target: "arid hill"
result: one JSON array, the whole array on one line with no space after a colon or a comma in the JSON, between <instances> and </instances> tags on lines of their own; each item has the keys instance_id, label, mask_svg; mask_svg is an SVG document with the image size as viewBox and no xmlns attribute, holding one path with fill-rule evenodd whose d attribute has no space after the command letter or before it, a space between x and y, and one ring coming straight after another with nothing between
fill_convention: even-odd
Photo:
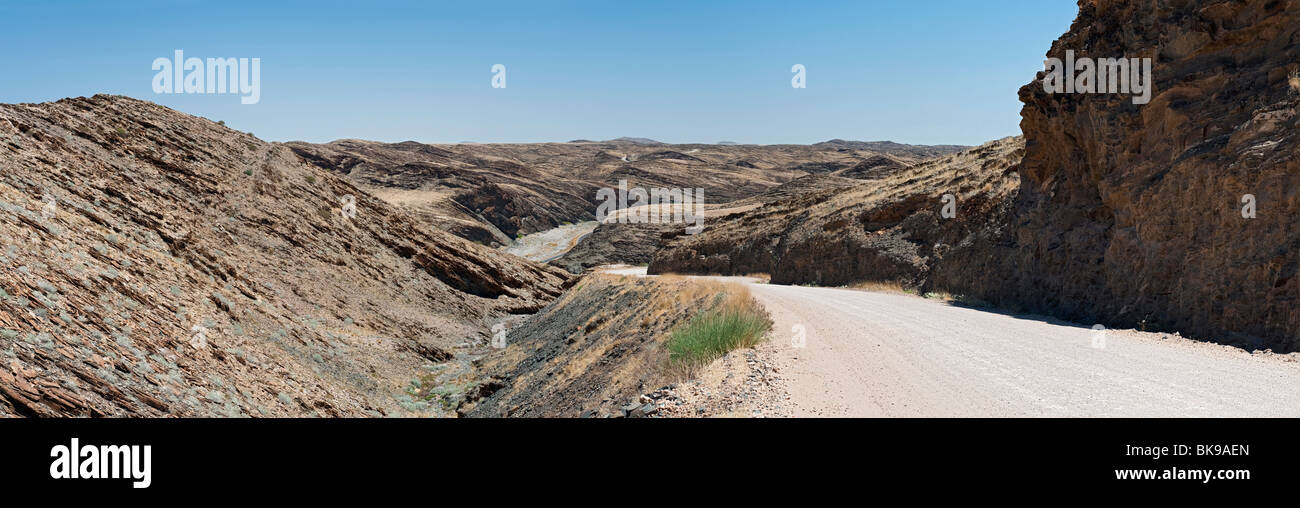
<instances>
[{"instance_id":1,"label":"arid hill","mask_svg":"<svg viewBox=\"0 0 1300 508\"><path fill-rule=\"evenodd\" d=\"M828 141L817 143L811 146L818 147L871 151L898 157L918 159L924 159L942 156L965 150L972 147L960 145L911 145L898 143L891 141L852 141L840 139L833 139Z\"/></svg>"},{"instance_id":2,"label":"arid hill","mask_svg":"<svg viewBox=\"0 0 1300 508\"><path fill-rule=\"evenodd\" d=\"M779 193L758 207L711 222L702 234L678 237L654 254L649 273L736 274L769 273L773 283L802 283L839 285L862 281L889 281L915 287L924 286L932 266L940 261L951 246L961 243L988 226L1006 208L1020 184L1015 168L1022 154L1023 142L1018 138L1009 138L936 159L867 182L828 177ZM945 193L955 197L954 218L941 217Z\"/></svg>"},{"instance_id":3,"label":"arid hill","mask_svg":"<svg viewBox=\"0 0 1300 508\"><path fill-rule=\"evenodd\" d=\"M496 246L507 245L518 235L546 230L567 222L581 222L594 216L593 200L597 186L581 180L555 175L510 157L497 156L490 145L468 144L436 146L410 142L390 144L353 140L342 140L322 145L289 142L289 147L314 164L350 179L357 185L440 229L484 245Z\"/></svg>"},{"instance_id":4,"label":"arid hill","mask_svg":"<svg viewBox=\"0 0 1300 508\"><path fill-rule=\"evenodd\" d=\"M435 230L341 178L305 162L288 148L147 102L123 97L101 95L42 104L0 105L0 326L0 416L354 416L396 414L441 415L443 410L402 397L402 389L429 366L450 359L467 346L486 343L491 325L511 315L536 312L561 292L568 279L562 271L528 262Z\"/></svg>"},{"instance_id":5,"label":"arid hill","mask_svg":"<svg viewBox=\"0 0 1300 508\"><path fill-rule=\"evenodd\" d=\"M661 224L619 223L607 220L597 226L593 232L570 250L550 263L576 274L597 266L612 264L646 265L651 262L657 249L674 238L686 235L687 224ZM705 208L703 225L706 229L712 227L720 218L743 212L764 204L820 190L850 187L862 183L861 180L834 176L826 174L804 176L772 188L758 195L718 205L710 205Z\"/></svg>"},{"instance_id":6,"label":"arid hill","mask_svg":"<svg viewBox=\"0 0 1300 508\"><path fill-rule=\"evenodd\" d=\"M943 152L949 148L891 144L869 149L838 145L724 145L702 144L669 145L641 138L623 138L602 142L578 140L566 143L428 145L412 142L389 144L345 139L325 144L287 143L290 148L319 166L349 178L357 185L445 231L490 246L508 245L517 236L543 231L568 223L595 220L597 188L615 188L622 179L631 187L704 188L707 203L719 204L753 196L805 175L842 172L871 177L870 173L920 162L923 154Z\"/></svg>"}]
</instances>

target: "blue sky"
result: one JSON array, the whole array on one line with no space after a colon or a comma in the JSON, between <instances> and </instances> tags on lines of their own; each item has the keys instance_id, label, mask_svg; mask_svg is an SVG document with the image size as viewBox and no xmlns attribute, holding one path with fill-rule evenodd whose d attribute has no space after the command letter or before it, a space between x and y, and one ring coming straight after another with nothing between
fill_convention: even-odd
<instances>
[{"instance_id":1,"label":"blue sky","mask_svg":"<svg viewBox=\"0 0 1300 508\"><path fill-rule=\"evenodd\" d=\"M1033 79L1051 43L1068 28L1078 10L1074 0L866 0L837 2L538 2L488 1L466 2L196 2L6 2L0 6L1 103L38 102L99 93L124 94L216 120L271 141L326 141L342 138L431 142L534 142L638 136L673 142L811 143L836 138L931 144L972 144L1019 133L1018 88ZM242 106L237 95L166 95L152 92L152 61L177 49L189 57L256 57L262 59L261 102ZM806 66L807 89L791 88L792 65ZM492 65L506 65L506 89L491 88Z\"/></svg>"}]
</instances>

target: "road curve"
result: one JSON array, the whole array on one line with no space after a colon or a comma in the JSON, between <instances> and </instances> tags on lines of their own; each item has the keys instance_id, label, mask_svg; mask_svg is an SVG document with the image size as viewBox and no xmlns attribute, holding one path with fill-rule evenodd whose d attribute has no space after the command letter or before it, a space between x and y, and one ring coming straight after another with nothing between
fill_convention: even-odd
<instances>
[{"instance_id":1,"label":"road curve","mask_svg":"<svg viewBox=\"0 0 1300 508\"><path fill-rule=\"evenodd\" d=\"M906 294L841 289L761 284L745 278L724 278L748 284L755 298L771 313L774 323L772 339L759 346L760 354L780 369L792 416L901 417L1300 417L1300 364L1295 356L1258 353L1161 334L1122 330L1096 332L1087 326L1034 316L1020 316L963 307ZM804 347L796 347L796 325L804 330Z\"/></svg>"}]
</instances>

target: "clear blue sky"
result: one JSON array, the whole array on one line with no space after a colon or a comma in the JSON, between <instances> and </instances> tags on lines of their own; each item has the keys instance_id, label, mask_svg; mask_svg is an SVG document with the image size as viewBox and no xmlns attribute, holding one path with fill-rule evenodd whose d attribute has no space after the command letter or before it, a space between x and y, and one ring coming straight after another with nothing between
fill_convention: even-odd
<instances>
[{"instance_id":1,"label":"clear blue sky","mask_svg":"<svg viewBox=\"0 0 1300 508\"><path fill-rule=\"evenodd\" d=\"M414 2L171 1L122 2L5 2L0 8L0 103L38 102L99 93L124 94L216 120L269 140L327 141L342 138L434 142L535 142L639 136L674 142L810 143L835 138L931 144L975 144L1020 132L1017 89L1032 80L1053 40L1066 30L1078 11L1074 0L866 0L834 2L690 1L544 2L540 1ZM261 57L261 103L243 106L235 95L163 95L152 93L152 60L170 55L182 48L188 57ZM507 88L491 89L492 64L506 64ZM790 83L794 63L807 67L807 89L793 89Z\"/></svg>"}]
</instances>

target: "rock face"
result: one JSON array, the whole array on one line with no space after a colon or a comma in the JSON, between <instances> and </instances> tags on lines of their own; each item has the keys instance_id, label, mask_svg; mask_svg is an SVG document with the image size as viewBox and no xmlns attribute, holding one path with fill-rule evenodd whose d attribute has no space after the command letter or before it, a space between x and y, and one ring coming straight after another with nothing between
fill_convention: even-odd
<instances>
[{"instance_id":1,"label":"rock face","mask_svg":"<svg viewBox=\"0 0 1300 508\"><path fill-rule=\"evenodd\" d=\"M1001 222L1020 183L1014 168L1022 155L1023 142L1018 138L1009 138L936 159L867 182L833 177L806 177L774 190L761 206L710 221L701 235L677 237L654 254L649 273L728 274L769 273L772 283L838 285L864 281L888 281L914 287L926 286L931 268L942 260L952 246L975 241ZM945 194L953 197L953 218L942 217Z\"/></svg>"},{"instance_id":2,"label":"rock face","mask_svg":"<svg viewBox=\"0 0 1300 508\"><path fill-rule=\"evenodd\" d=\"M662 238L666 235L677 235L683 227L670 224L613 224L599 224L592 233L563 255L549 262L551 265L563 268L572 273L579 274L593 267L614 264L643 265L649 263Z\"/></svg>"},{"instance_id":3,"label":"rock face","mask_svg":"<svg viewBox=\"0 0 1300 508\"><path fill-rule=\"evenodd\" d=\"M486 343L492 323L510 315L535 312L560 293L569 279L561 270L531 263L432 229L347 181L307 163L288 148L147 102L117 96L98 96L41 104L0 105L0 342L0 416L355 416L438 412L394 396L426 366L451 359L459 345Z\"/></svg>"},{"instance_id":4,"label":"rock face","mask_svg":"<svg viewBox=\"0 0 1300 508\"><path fill-rule=\"evenodd\" d=\"M1080 1L1081 10L1070 31L1054 43L1047 56L1062 57L1067 49L1088 57L1152 57L1155 85L1150 104L1134 105L1127 94L1047 94L1037 80L1020 89L1026 150L1021 170L1023 184L1006 236L997 240L999 248L981 248L953 254L964 258L940 275L943 283L996 302L1011 303L1085 322L1182 332L1250 347L1269 347L1284 351L1300 350L1300 278L1296 277L1300 262L1300 162L1297 158L1300 81L1291 82L1300 61L1300 2L1272 0L1159 2L1131 0ZM1254 218L1243 218L1244 196L1252 194L1258 209Z\"/></svg>"}]
</instances>

